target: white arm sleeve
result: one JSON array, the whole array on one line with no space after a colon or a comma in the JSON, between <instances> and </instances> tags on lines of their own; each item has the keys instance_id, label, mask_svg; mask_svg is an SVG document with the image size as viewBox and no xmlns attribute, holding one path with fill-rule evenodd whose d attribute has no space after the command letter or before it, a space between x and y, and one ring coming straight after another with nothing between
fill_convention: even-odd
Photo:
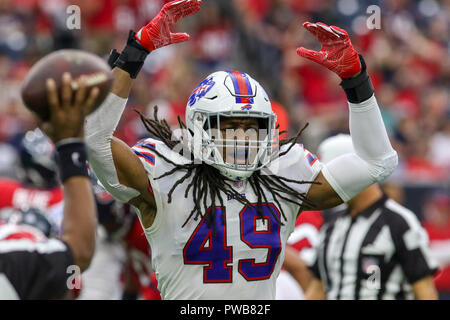
<instances>
[{"instance_id":1,"label":"white arm sleeve","mask_svg":"<svg viewBox=\"0 0 450 320\"><path fill-rule=\"evenodd\" d=\"M93 113L87 117L85 128L85 139L87 148L89 164L97 176L104 188L116 198L124 203L139 195L138 191L132 188L120 184L115 167L111 147L111 140L114 132L119 122L126 105L127 99L121 98L114 94L110 93L100 107Z\"/></svg>"},{"instance_id":2,"label":"white arm sleeve","mask_svg":"<svg viewBox=\"0 0 450 320\"><path fill-rule=\"evenodd\" d=\"M345 203L372 184L383 180L389 176L393 172L397 165L398 159L396 151L391 146L381 115L375 96L373 95L369 99L359 104L349 103L350 117L350 131L355 153L343 155L327 163L322 170L324 176Z\"/></svg>"}]
</instances>

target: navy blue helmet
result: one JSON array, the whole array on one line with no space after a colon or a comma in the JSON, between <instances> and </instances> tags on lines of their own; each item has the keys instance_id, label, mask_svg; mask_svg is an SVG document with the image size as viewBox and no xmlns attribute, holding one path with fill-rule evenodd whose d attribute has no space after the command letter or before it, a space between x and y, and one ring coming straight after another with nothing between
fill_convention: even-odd
<instances>
[{"instance_id":1,"label":"navy blue helmet","mask_svg":"<svg viewBox=\"0 0 450 320\"><path fill-rule=\"evenodd\" d=\"M27 132L22 139L19 148L20 166L18 169L18 175L24 183L37 188L45 188L47 189L55 187L59 184L56 161L55 162L54 146L50 139L39 129L35 129L35 130Z\"/></svg>"},{"instance_id":2,"label":"navy blue helmet","mask_svg":"<svg viewBox=\"0 0 450 320\"><path fill-rule=\"evenodd\" d=\"M48 219L43 211L37 208L33 207L19 209L15 208L7 208L0 211L0 221L3 223L21 225L27 225L35 228L42 232L47 238L54 237L58 235L58 227Z\"/></svg>"}]
</instances>

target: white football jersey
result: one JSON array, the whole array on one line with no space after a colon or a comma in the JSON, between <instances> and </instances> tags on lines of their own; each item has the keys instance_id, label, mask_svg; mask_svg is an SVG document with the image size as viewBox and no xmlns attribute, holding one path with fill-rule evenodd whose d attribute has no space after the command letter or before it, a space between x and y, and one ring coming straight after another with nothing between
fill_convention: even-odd
<instances>
[{"instance_id":1,"label":"white football jersey","mask_svg":"<svg viewBox=\"0 0 450 320\"><path fill-rule=\"evenodd\" d=\"M184 196L186 189L192 178L187 179L174 190L172 197L172 202L168 204L168 194L172 187L186 172L178 171L161 179L154 179L173 169L173 165L167 162L152 151L156 148L163 155L176 163L187 163L186 159L171 150L159 140L147 139L137 143L133 148L145 167L157 203L157 213L152 227L144 229L152 251L152 264L157 276L159 290L163 299L228 299L275 299L275 286L284 258L284 249L287 240L294 228L299 206L283 199L279 199L287 220L282 217L280 209L274 201L270 192L266 190L267 203L263 205L264 219L255 209L257 198L250 185L246 181L230 182L237 192L245 196L254 206L245 206L235 199L228 199L223 193L224 207L217 201L215 218L216 236L213 236L212 229L204 219L191 219L182 227L194 206L191 189L186 199ZM277 175L298 181L313 181L321 170L322 166L318 159L300 145L296 144L289 153L272 163L270 167ZM300 192L305 193L309 190L310 184L286 183ZM274 208L283 224L279 224L270 211L269 206Z\"/></svg>"}]
</instances>

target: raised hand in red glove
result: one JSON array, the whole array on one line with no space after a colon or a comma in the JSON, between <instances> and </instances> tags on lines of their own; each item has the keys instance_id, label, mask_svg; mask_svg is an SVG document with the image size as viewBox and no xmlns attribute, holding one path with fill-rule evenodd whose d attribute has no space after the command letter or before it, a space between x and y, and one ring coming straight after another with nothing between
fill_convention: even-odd
<instances>
[{"instance_id":1,"label":"raised hand in red glove","mask_svg":"<svg viewBox=\"0 0 450 320\"><path fill-rule=\"evenodd\" d=\"M322 49L318 52L301 47L297 49L297 54L324 66L337 74L343 79L352 77L359 73L362 67L357 53L353 47L348 35L346 31L335 26L329 26L319 22L315 23L306 22L302 25L317 38L322 45Z\"/></svg>"},{"instance_id":2,"label":"raised hand in red glove","mask_svg":"<svg viewBox=\"0 0 450 320\"><path fill-rule=\"evenodd\" d=\"M201 0L179 0L177 1L172 1L165 4L157 16L148 24L140 29L135 36L139 43L150 52L161 47L176 43L184 42L190 40L190 36L185 33L172 33L172 27L179 19L195 13L200 10Z\"/></svg>"}]
</instances>

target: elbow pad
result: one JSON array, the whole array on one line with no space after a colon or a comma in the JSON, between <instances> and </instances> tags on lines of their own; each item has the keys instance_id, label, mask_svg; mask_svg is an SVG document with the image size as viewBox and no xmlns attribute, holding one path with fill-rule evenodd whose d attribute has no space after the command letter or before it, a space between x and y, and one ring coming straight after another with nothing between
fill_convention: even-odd
<instances>
[{"instance_id":1,"label":"elbow pad","mask_svg":"<svg viewBox=\"0 0 450 320\"><path fill-rule=\"evenodd\" d=\"M394 149L393 152L389 154L384 158L380 160L367 161L368 168L371 175L375 182L381 182L391 175L394 171L398 164L398 157L397 153Z\"/></svg>"},{"instance_id":2,"label":"elbow pad","mask_svg":"<svg viewBox=\"0 0 450 320\"><path fill-rule=\"evenodd\" d=\"M374 183L381 182L394 172L398 162L397 152L391 146L380 112L375 96L373 94L370 98L362 102L353 103L349 101L350 119L350 129L354 152L337 158L328 163L323 170L324 176L344 202L348 201Z\"/></svg>"},{"instance_id":3,"label":"elbow pad","mask_svg":"<svg viewBox=\"0 0 450 320\"><path fill-rule=\"evenodd\" d=\"M386 178L395 170L398 160L397 153L394 151L383 159L370 161L364 160L355 153L351 153L343 155L327 163L322 169L322 173L328 182L344 202L348 201L371 185L375 183L383 181Z\"/></svg>"}]
</instances>

